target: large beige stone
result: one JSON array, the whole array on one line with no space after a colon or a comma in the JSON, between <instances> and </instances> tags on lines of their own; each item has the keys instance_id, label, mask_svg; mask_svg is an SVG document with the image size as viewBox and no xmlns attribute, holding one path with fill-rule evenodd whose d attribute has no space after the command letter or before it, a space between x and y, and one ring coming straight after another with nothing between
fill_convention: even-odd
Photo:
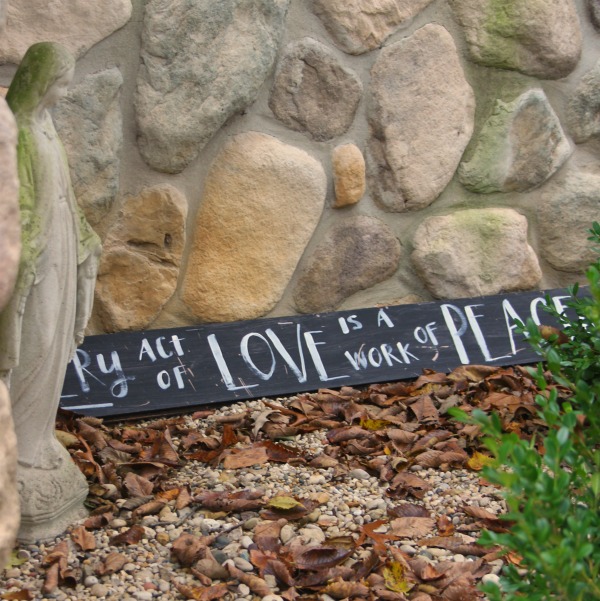
<instances>
[{"instance_id":1,"label":"large beige stone","mask_svg":"<svg viewBox=\"0 0 600 601\"><path fill-rule=\"evenodd\" d=\"M4 99L0 97L0 311L4 306L10 297L17 274L20 248L20 233L18 196L19 184L17 174L17 159L16 155L17 135L17 130L14 118Z\"/></svg>"},{"instance_id":2,"label":"large beige stone","mask_svg":"<svg viewBox=\"0 0 600 601\"><path fill-rule=\"evenodd\" d=\"M574 0L512 0L508 2L500 0L451 0L451 4L459 21L463 27L470 55L473 61L486 66L514 70L542 79L558 79L566 76L577 66L582 50L582 35Z\"/></svg>"},{"instance_id":3,"label":"large beige stone","mask_svg":"<svg viewBox=\"0 0 600 601\"><path fill-rule=\"evenodd\" d=\"M422 222L414 233L412 260L418 273L433 296L440 298L462 298L535 288L540 282L541 272L537 257L527 240L527 219L512 209L502 208L459 210L450 215L429 217Z\"/></svg>"},{"instance_id":4,"label":"large beige stone","mask_svg":"<svg viewBox=\"0 0 600 601\"><path fill-rule=\"evenodd\" d=\"M594 67L584 75L569 99L567 107L567 123L568 129L576 143L583 143L594 137L600 136L600 60Z\"/></svg>"},{"instance_id":5,"label":"large beige stone","mask_svg":"<svg viewBox=\"0 0 600 601\"><path fill-rule=\"evenodd\" d=\"M138 143L143 158L153 169L169 173L179 173L190 163L227 120L246 110L256 99L261 87L275 64L284 26L289 0L146 0L142 37L141 64L138 74L135 102L139 132Z\"/></svg>"},{"instance_id":6,"label":"large beige stone","mask_svg":"<svg viewBox=\"0 0 600 601\"><path fill-rule=\"evenodd\" d=\"M468 188L477 193L527 191L542 184L557 171L572 153L571 145L564 132L558 118L541 89L531 89L511 102L496 101L492 114L485 122L474 145L473 153L469 160L462 163L459 169L460 181Z\"/></svg>"},{"instance_id":7,"label":"large beige stone","mask_svg":"<svg viewBox=\"0 0 600 601\"><path fill-rule=\"evenodd\" d=\"M7 390L2 380L0 380L0 573L7 564L10 552L13 547L19 529L20 519L19 496L17 490L17 443L14 431L11 410L11 405Z\"/></svg>"},{"instance_id":8,"label":"large beige stone","mask_svg":"<svg viewBox=\"0 0 600 601\"><path fill-rule=\"evenodd\" d=\"M202 203L196 222L193 245L189 258L183 286L183 300L197 319L206 322L220 322L256 318L267 314L280 299L319 220L324 207L327 181L321 164L305 152L262 133L248 132L232 137L224 146L215 160L206 179Z\"/></svg>"},{"instance_id":9,"label":"large beige stone","mask_svg":"<svg viewBox=\"0 0 600 601\"><path fill-rule=\"evenodd\" d=\"M422 209L434 201L452 178L473 130L475 103L473 91L465 78L453 39L444 27L429 23L408 38L384 48L372 69L372 92L368 108L368 118L371 131L367 156L369 184L376 201L386 210L397 212Z\"/></svg>"},{"instance_id":10,"label":"large beige stone","mask_svg":"<svg viewBox=\"0 0 600 601\"><path fill-rule=\"evenodd\" d=\"M411 20L433 1L431 0L313 0L313 11L320 17L323 23L338 45L346 52L352 54L361 54L380 47L386 39L401 27L409 25Z\"/></svg>"},{"instance_id":11,"label":"large beige stone","mask_svg":"<svg viewBox=\"0 0 600 601\"><path fill-rule=\"evenodd\" d=\"M132 0L104 0L100 2L84 0L10 0L7 13L7 25L5 33L0 38L0 62L19 63L28 47L37 42L46 41L59 42L77 57L82 56L94 45L125 25L130 19L132 12Z\"/></svg>"},{"instance_id":12,"label":"large beige stone","mask_svg":"<svg viewBox=\"0 0 600 601\"><path fill-rule=\"evenodd\" d=\"M171 185L166 184L142 190L139 195L122 199L118 214L104 242L95 293L95 310L106 332L144 329L150 325L173 294L176 287L186 238L185 223L187 212L187 202L183 194Z\"/></svg>"},{"instance_id":13,"label":"large beige stone","mask_svg":"<svg viewBox=\"0 0 600 601\"><path fill-rule=\"evenodd\" d=\"M83 209L88 220L93 227L101 229L101 221L109 211L118 192L120 161L123 139L121 110L119 105L123 76L118 68L114 67L88 76L79 84L70 89L66 97L59 103L54 112L55 124L68 156L73 186L78 202Z\"/></svg>"},{"instance_id":14,"label":"large beige stone","mask_svg":"<svg viewBox=\"0 0 600 601\"><path fill-rule=\"evenodd\" d=\"M573 174L550 185L545 192L541 202L538 206L538 215L540 250L541 256L557 269L562 271L582 274L597 256L587 238L593 222L600 220L600 175L581 172Z\"/></svg>"},{"instance_id":15,"label":"large beige stone","mask_svg":"<svg viewBox=\"0 0 600 601\"><path fill-rule=\"evenodd\" d=\"M300 274L294 293L295 304L298 311L304 313L312 313L335 310L347 298L358 291L366 289L391 277L398 267L402 249L400 243L388 226L378 219L367 216L359 216L349 218L334 225L326 234L323 240L309 259Z\"/></svg>"},{"instance_id":16,"label":"large beige stone","mask_svg":"<svg viewBox=\"0 0 600 601\"><path fill-rule=\"evenodd\" d=\"M362 83L355 73L341 64L330 50L324 45L311 38L306 38L288 45L279 63L269 101L269 105L277 117L291 129L309 133L316 140L327 140L345 133L351 125L362 95Z\"/></svg>"},{"instance_id":17,"label":"large beige stone","mask_svg":"<svg viewBox=\"0 0 600 601\"><path fill-rule=\"evenodd\" d=\"M365 192L366 187L365 170L365 162L362 153L358 147L354 144L349 143L338 146L333 150L332 157L333 176L335 195L335 200L334 207L339 208L357 203L361 199Z\"/></svg>"}]
</instances>

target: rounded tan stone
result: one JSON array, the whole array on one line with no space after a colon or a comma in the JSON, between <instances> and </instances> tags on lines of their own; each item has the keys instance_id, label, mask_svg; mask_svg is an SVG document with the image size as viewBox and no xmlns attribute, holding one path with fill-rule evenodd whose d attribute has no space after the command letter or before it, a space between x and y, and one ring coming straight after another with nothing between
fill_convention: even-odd
<instances>
[{"instance_id":1,"label":"rounded tan stone","mask_svg":"<svg viewBox=\"0 0 600 601\"><path fill-rule=\"evenodd\" d=\"M61 43L77 57L81 57L94 45L125 25L132 16L132 0L104 0L100 2L91 2L87 0L22 0L11 0L8 7L6 29L0 40L0 62L19 63L26 51L32 44L43 41L51 41Z\"/></svg>"},{"instance_id":2,"label":"rounded tan stone","mask_svg":"<svg viewBox=\"0 0 600 601\"><path fill-rule=\"evenodd\" d=\"M461 210L450 215L428 217L420 225L414 234L412 260L418 273L433 296L440 298L463 298L536 288L542 276L536 253L528 243L527 236L528 223L525 217L512 209L503 208Z\"/></svg>"},{"instance_id":3,"label":"rounded tan stone","mask_svg":"<svg viewBox=\"0 0 600 601\"><path fill-rule=\"evenodd\" d=\"M116 219L104 242L95 293L95 311L105 331L109 332L143 329L150 325L173 294L176 288L185 241L185 222L187 214L187 202L182 193L172 186L166 184L145 189L138 195L123 199Z\"/></svg>"},{"instance_id":4,"label":"rounded tan stone","mask_svg":"<svg viewBox=\"0 0 600 601\"><path fill-rule=\"evenodd\" d=\"M366 187L365 170L365 161L362 153L358 147L354 144L344 144L335 148L332 154L333 176L335 195L335 200L334 207L339 208L357 203L361 199L365 192Z\"/></svg>"},{"instance_id":5,"label":"rounded tan stone","mask_svg":"<svg viewBox=\"0 0 600 601\"><path fill-rule=\"evenodd\" d=\"M335 224L326 234L323 240L309 259L300 274L294 293L296 308L303 313L312 313L335 310L346 299L358 291L367 289L391 277L398 267L402 251L401 244L392 231L385 223L375 218L363 215L346 219Z\"/></svg>"},{"instance_id":6,"label":"rounded tan stone","mask_svg":"<svg viewBox=\"0 0 600 601\"><path fill-rule=\"evenodd\" d=\"M182 299L199 321L220 322L255 318L267 314L279 301L318 222L324 207L326 191L326 177L321 164L305 152L268 135L256 132L247 132L233 137L224 146L215 160L206 179L202 203L196 222L193 244L187 264Z\"/></svg>"}]
</instances>

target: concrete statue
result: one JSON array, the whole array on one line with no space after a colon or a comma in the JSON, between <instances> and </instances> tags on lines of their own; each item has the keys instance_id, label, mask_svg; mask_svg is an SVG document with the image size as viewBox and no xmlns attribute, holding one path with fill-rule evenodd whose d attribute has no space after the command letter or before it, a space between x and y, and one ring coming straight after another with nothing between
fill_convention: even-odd
<instances>
[{"instance_id":1,"label":"concrete statue","mask_svg":"<svg viewBox=\"0 0 600 601\"><path fill-rule=\"evenodd\" d=\"M18 277L12 298L0 316L0 372L9 388L18 447L18 466L17 475L21 506L21 526L18 537L25 542L51 538L64 530L67 525L84 514L83 503L88 490L85 479L54 435L55 421L66 365L81 342L92 307L94 286L101 247L99 239L87 222L74 197L66 156L49 111L64 94L73 75L75 60L60 44L44 42L32 45L25 55L12 81L6 99L16 118L18 130L17 160L20 183L21 255Z\"/></svg>"},{"instance_id":2,"label":"concrete statue","mask_svg":"<svg viewBox=\"0 0 600 601\"><path fill-rule=\"evenodd\" d=\"M20 243L19 226L17 163L16 149L17 143L17 130L14 118L4 99L0 96L0 312L6 304L12 293L18 267ZM5 384L0 379L0 571L7 563L9 554L13 546L19 525L19 501L16 487L17 445L12 420L10 400ZM6 5L5 0L0 0L0 35L2 35Z\"/></svg>"}]
</instances>

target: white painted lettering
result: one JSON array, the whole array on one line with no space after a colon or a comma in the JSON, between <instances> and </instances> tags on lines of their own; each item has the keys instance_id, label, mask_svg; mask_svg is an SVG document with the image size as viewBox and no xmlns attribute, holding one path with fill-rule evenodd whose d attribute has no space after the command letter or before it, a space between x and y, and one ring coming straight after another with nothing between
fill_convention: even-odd
<instances>
[{"instance_id":1,"label":"white painted lettering","mask_svg":"<svg viewBox=\"0 0 600 601\"><path fill-rule=\"evenodd\" d=\"M149 359L153 362L157 361L156 360L156 356L147 338L143 338L140 349L139 358L140 362L143 358L143 354L147 354Z\"/></svg>"},{"instance_id":2,"label":"white painted lettering","mask_svg":"<svg viewBox=\"0 0 600 601\"><path fill-rule=\"evenodd\" d=\"M90 392L90 387L87 381L85 374L92 376L91 372L87 369L91 362L91 357L87 352L81 349L77 349L73 357L73 365L81 388L83 392ZM83 359L83 362L80 360Z\"/></svg>"},{"instance_id":3,"label":"white painted lettering","mask_svg":"<svg viewBox=\"0 0 600 601\"><path fill-rule=\"evenodd\" d=\"M265 332L273 344L275 348L279 353L290 368L300 383L303 383L307 381L307 377L301 337L301 327L298 323L297 328L297 345L300 356L301 365L301 369L299 368L285 348L278 336L269 327Z\"/></svg>"},{"instance_id":4,"label":"white painted lettering","mask_svg":"<svg viewBox=\"0 0 600 601\"><path fill-rule=\"evenodd\" d=\"M181 342L186 339L184 339L175 334L171 338L170 344L172 344L174 348L177 355L181 357L185 354L182 347Z\"/></svg>"},{"instance_id":5,"label":"white painted lettering","mask_svg":"<svg viewBox=\"0 0 600 601\"><path fill-rule=\"evenodd\" d=\"M168 371L164 370L157 374L157 382L159 386L162 390L166 390L170 387L171 383L170 375L169 375Z\"/></svg>"},{"instance_id":6,"label":"white painted lettering","mask_svg":"<svg viewBox=\"0 0 600 601\"><path fill-rule=\"evenodd\" d=\"M467 330L468 324L467 320L461 310L456 306L449 304L444 304L440 306L442 314L453 341L460 360L462 364L469 364L469 358L462 342L461 338ZM452 312L460 319L460 327L457 328L456 324L452 315Z\"/></svg>"},{"instance_id":7,"label":"white painted lettering","mask_svg":"<svg viewBox=\"0 0 600 601\"><path fill-rule=\"evenodd\" d=\"M186 369L184 365L177 365L173 370L177 384L177 385L179 389L184 389L185 384L182 375L183 374L185 373Z\"/></svg>"},{"instance_id":8,"label":"white painted lettering","mask_svg":"<svg viewBox=\"0 0 600 601\"><path fill-rule=\"evenodd\" d=\"M410 357L417 361L420 360L415 355L408 351L409 344L403 345L399 341L396 346L401 355L402 358L405 363L411 364Z\"/></svg>"},{"instance_id":9,"label":"white painted lettering","mask_svg":"<svg viewBox=\"0 0 600 601\"><path fill-rule=\"evenodd\" d=\"M117 351L112 351L111 356L112 365L108 368L103 355L99 353L96 357L97 364L101 372L107 375L114 372L117 377L111 385L110 390L113 397L118 398L124 398L128 393L128 380L135 380L133 376L126 377L122 368L119 355Z\"/></svg>"},{"instance_id":10,"label":"white painted lettering","mask_svg":"<svg viewBox=\"0 0 600 601\"><path fill-rule=\"evenodd\" d=\"M386 362L389 366L393 366L393 361L399 363L403 363L402 360L392 354L393 348L390 344L382 344L380 348L383 357Z\"/></svg>"},{"instance_id":11,"label":"white painted lettering","mask_svg":"<svg viewBox=\"0 0 600 601\"><path fill-rule=\"evenodd\" d=\"M358 352L354 352L353 357L347 350L344 354L354 369L358 371L362 368L363 369L367 368L368 363L367 358L361 347Z\"/></svg>"},{"instance_id":12,"label":"white painted lettering","mask_svg":"<svg viewBox=\"0 0 600 601\"><path fill-rule=\"evenodd\" d=\"M276 362L274 354L268 341L265 337L257 333L249 333L243 337L240 346L241 355L250 370L256 375L263 380L269 380L273 374L276 366ZM265 342L271 356L271 366L269 372L264 372L259 369L250 357L249 348L249 341L253 336Z\"/></svg>"},{"instance_id":13,"label":"white painted lettering","mask_svg":"<svg viewBox=\"0 0 600 601\"><path fill-rule=\"evenodd\" d=\"M536 325L541 325L541 320L538 313L538 305L542 304L542 305L546 306L546 300L542 297L538 297L533 300L530 305L530 313L533 320Z\"/></svg>"},{"instance_id":14,"label":"white painted lettering","mask_svg":"<svg viewBox=\"0 0 600 601\"><path fill-rule=\"evenodd\" d=\"M393 329L394 325L390 318L387 314L383 308L379 310L377 319L377 323L378 327L381 327L381 324L384 323L389 327Z\"/></svg>"},{"instance_id":15,"label":"white painted lettering","mask_svg":"<svg viewBox=\"0 0 600 601\"><path fill-rule=\"evenodd\" d=\"M434 333L434 332L437 328L436 326L435 328L436 322L431 322L425 325L430 340L432 344L436 346L438 345L438 341Z\"/></svg>"},{"instance_id":16,"label":"white painted lettering","mask_svg":"<svg viewBox=\"0 0 600 601\"><path fill-rule=\"evenodd\" d=\"M497 357L492 357L490 353L484 336L478 321L476 321L484 315L474 313L474 308L485 306L482 304L475 305L467 305L465 308L465 312L470 326L475 336L475 338L483 354L486 361L493 361L510 357L510 355L506 355Z\"/></svg>"},{"instance_id":17,"label":"white painted lettering","mask_svg":"<svg viewBox=\"0 0 600 601\"><path fill-rule=\"evenodd\" d=\"M319 345L324 345L324 342L315 342L313 335L322 333L322 331L311 331L304 333L304 338L308 349L318 374L321 381L329 381L341 379L349 377L348 375L337 376L331 378L328 376L319 353L317 347Z\"/></svg>"},{"instance_id":18,"label":"white painted lettering","mask_svg":"<svg viewBox=\"0 0 600 601\"><path fill-rule=\"evenodd\" d=\"M239 386L235 386L234 382L215 335L213 333L206 337L216 363L218 367L224 382L228 390L238 390L250 388L258 386L258 384Z\"/></svg>"},{"instance_id":19,"label":"white painted lettering","mask_svg":"<svg viewBox=\"0 0 600 601\"><path fill-rule=\"evenodd\" d=\"M370 363L373 367L380 367L383 361L382 353L376 347L372 347L368 352L368 359Z\"/></svg>"},{"instance_id":20,"label":"white painted lettering","mask_svg":"<svg viewBox=\"0 0 600 601\"><path fill-rule=\"evenodd\" d=\"M348 323L351 324L352 328L353 331L362 329L363 325L362 324L356 317L356 315L352 314L354 315L350 315L347 319Z\"/></svg>"},{"instance_id":21,"label":"white painted lettering","mask_svg":"<svg viewBox=\"0 0 600 601\"><path fill-rule=\"evenodd\" d=\"M524 323L515 310L508 299L504 299L502 303L503 312L506 326L510 342L512 354L515 355L517 352L515 341L513 333L519 326L516 322Z\"/></svg>"},{"instance_id":22,"label":"white painted lettering","mask_svg":"<svg viewBox=\"0 0 600 601\"><path fill-rule=\"evenodd\" d=\"M159 354L163 359L167 359L173 356L173 352L171 351L165 351L162 340L165 340L165 337L161 336L156 339L156 347Z\"/></svg>"}]
</instances>

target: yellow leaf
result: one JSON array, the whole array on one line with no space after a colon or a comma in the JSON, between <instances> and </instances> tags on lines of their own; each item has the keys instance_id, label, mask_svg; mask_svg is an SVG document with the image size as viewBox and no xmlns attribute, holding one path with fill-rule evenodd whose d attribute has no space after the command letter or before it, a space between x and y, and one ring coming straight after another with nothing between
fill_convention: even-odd
<instances>
[{"instance_id":1,"label":"yellow leaf","mask_svg":"<svg viewBox=\"0 0 600 601\"><path fill-rule=\"evenodd\" d=\"M276 496L269 500L266 505L269 507L271 507L282 510L289 510L295 507L304 506L300 502L293 498L288 496Z\"/></svg>"},{"instance_id":2,"label":"yellow leaf","mask_svg":"<svg viewBox=\"0 0 600 601\"><path fill-rule=\"evenodd\" d=\"M12 567L16 567L21 565L27 562L28 560L27 558L21 557L19 556L20 552L18 551L12 551L9 560L9 566Z\"/></svg>"},{"instance_id":3,"label":"yellow leaf","mask_svg":"<svg viewBox=\"0 0 600 601\"><path fill-rule=\"evenodd\" d=\"M404 567L400 562L392 561L383 569L383 574L385 581L386 588L392 591L400 593L407 593L413 588L414 584L408 582L404 576Z\"/></svg>"},{"instance_id":4,"label":"yellow leaf","mask_svg":"<svg viewBox=\"0 0 600 601\"><path fill-rule=\"evenodd\" d=\"M468 460L466 465L471 469L475 471L481 471L485 467L493 464L495 460L491 457L483 454L479 452L475 452L472 457Z\"/></svg>"},{"instance_id":5,"label":"yellow leaf","mask_svg":"<svg viewBox=\"0 0 600 601\"><path fill-rule=\"evenodd\" d=\"M391 423L385 420L381 420L366 418L362 418L360 422L361 427L367 430L376 431L381 430L389 426Z\"/></svg>"}]
</instances>

